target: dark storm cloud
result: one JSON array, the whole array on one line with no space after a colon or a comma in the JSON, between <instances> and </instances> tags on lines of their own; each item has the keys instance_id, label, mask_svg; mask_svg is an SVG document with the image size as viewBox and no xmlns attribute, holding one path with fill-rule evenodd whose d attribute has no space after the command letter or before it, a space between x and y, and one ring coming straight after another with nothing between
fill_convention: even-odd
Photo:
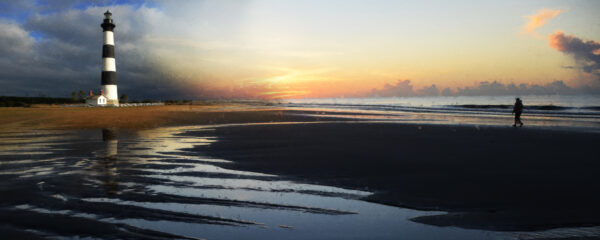
<instances>
[{"instance_id":1,"label":"dark storm cloud","mask_svg":"<svg viewBox=\"0 0 600 240\"><path fill-rule=\"evenodd\" d=\"M3 21L0 25L3 34L0 34L0 81L2 84L2 94L8 94L12 92L40 93L42 89L47 83L46 76L64 77L64 73L55 73L52 64L47 64L49 61L45 55L38 55L37 50L41 44L36 43L34 39L30 37L27 31L23 29L16 23Z\"/></svg>"},{"instance_id":2,"label":"dark storm cloud","mask_svg":"<svg viewBox=\"0 0 600 240\"><path fill-rule=\"evenodd\" d=\"M585 72L594 74L600 77L600 42L592 40L586 40L570 35L566 35L560 30L549 36L549 45L553 48L564 53L572 56L580 68Z\"/></svg>"},{"instance_id":3,"label":"dark storm cloud","mask_svg":"<svg viewBox=\"0 0 600 240\"><path fill-rule=\"evenodd\" d=\"M16 1L11 0L0 0L0 17L7 18L22 19L28 15L28 9L36 8L35 1L31 0Z\"/></svg>"},{"instance_id":4,"label":"dark storm cloud","mask_svg":"<svg viewBox=\"0 0 600 240\"><path fill-rule=\"evenodd\" d=\"M29 54L31 48L34 44L34 40L30 37L28 33L22 29L16 24L11 22L4 21L0 21L0 29L2 29L2 34L0 34L0 56L5 56L9 55L22 56Z\"/></svg>"},{"instance_id":5,"label":"dark storm cloud","mask_svg":"<svg viewBox=\"0 0 600 240\"><path fill-rule=\"evenodd\" d=\"M0 14L7 16L16 16L22 13L50 13L58 11L63 11L72 8L76 8L83 9L89 7L99 7L116 5L114 0L0 0ZM125 4L139 6L147 1L140 0L131 0L127 1L117 1Z\"/></svg>"},{"instance_id":6,"label":"dark storm cloud","mask_svg":"<svg viewBox=\"0 0 600 240\"><path fill-rule=\"evenodd\" d=\"M100 89L102 33L100 25L106 7L91 7L84 10L73 9L49 13L32 13L23 22L0 20L0 83L0 95L35 95L42 94L59 97L70 96L70 92L81 90ZM119 92L128 94L130 98L139 99L150 98L161 99L190 97L191 92L180 86L177 78L162 71L159 63L149 54L151 47L143 41L149 29L146 23L156 17L156 11L142 7L124 5L111 7L117 26L115 30L117 69ZM55 6L73 6L80 1L61 1ZM33 38L33 32L37 37Z\"/></svg>"},{"instance_id":7,"label":"dark storm cloud","mask_svg":"<svg viewBox=\"0 0 600 240\"><path fill-rule=\"evenodd\" d=\"M505 84L496 81L490 82L481 82L473 86L461 88L454 90L447 88L440 91L435 84L416 90L414 88L409 80L399 80L393 85L387 84L381 89L374 89L365 96L376 97L399 97L422 96L484 96L525 95L554 95L591 94L599 94L600 92L598 89L585 86L577 88L568 87L563 81L555 81L544 85L530 84L523 84L517 85L513 83Z\"/></svg>"}]
</instances>

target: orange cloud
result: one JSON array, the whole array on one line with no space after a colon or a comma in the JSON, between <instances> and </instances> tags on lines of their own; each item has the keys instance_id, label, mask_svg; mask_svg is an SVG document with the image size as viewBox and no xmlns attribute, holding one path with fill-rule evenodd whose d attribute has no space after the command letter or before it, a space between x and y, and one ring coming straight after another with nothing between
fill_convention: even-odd
<instances>
[{"instance_id":1,"label":"orange cloud","mask_svg":"<svg viewBox=\"0 0 600 240\"><path fill-rule=\"evenodd\" d=\"M568 36L565 35L563 31L559 30L558 29L555 33L551 34L548 36L549 46L559 51L565 51L565 44L566 40L570 39L574 39L572 35Z\"/></svg>"},{"instance_id":2,"label":"orange cloud","mask_svg":"<svg viewBox=\"0 0 600 240\"><path fill-rule=\"evenodd\" d=\"M537 29L543 26L549 21L556 17L558 15L563 12L563 10L541 9L534 15L528 16L524 16L529 20L523 28L523 32L527 34L531 34L535 36L540 36L534 31Z\"/></svg>"}]
</instances>

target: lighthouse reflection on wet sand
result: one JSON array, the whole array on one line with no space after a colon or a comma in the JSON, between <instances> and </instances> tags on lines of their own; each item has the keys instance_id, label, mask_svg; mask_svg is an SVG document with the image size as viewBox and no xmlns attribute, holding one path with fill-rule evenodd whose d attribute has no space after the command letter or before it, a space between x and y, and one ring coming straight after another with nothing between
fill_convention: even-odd
<instances>
[{"instance_id":1,"label":"lighthouse reflection on wet sand","mask_svg":"<svg viewBox=\"0 0 600 240\"><path fill-rule=\"evenodd\" d=\"M116 25L113 22L112 17L112 13L107 10L104 14L105 17L101 25L103 32L104 37L102 54L103 62L101 78L101 82L102 88L104 95L107 99L107 106L118 106L119 104L117 89L116 76L116 67L114 49L114 35L113 31Z\"/></svg>"}]
</instances>

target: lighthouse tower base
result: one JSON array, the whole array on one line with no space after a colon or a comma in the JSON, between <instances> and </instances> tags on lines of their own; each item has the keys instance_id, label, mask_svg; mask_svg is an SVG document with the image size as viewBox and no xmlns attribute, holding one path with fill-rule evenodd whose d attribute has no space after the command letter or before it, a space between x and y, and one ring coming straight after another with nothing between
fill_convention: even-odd
<instances>
[{"instance_id":1,"label":"lighthouse tower base","mask_svg":"<svg viewBox=\"0 0 600 240\"><path fill-rule=\"evenodd\" d=\"M117 85L104 85L102 86L104 95L107 99L107 106L119 106L119 101L117 89Z\"/></svg>"}]
</instances>

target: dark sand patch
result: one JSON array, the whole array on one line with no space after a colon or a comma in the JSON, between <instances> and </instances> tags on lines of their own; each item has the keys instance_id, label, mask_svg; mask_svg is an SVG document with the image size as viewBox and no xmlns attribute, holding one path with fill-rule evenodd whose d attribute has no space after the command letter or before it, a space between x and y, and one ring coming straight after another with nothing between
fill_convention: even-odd
<instances>
[{"instance_id":1,"label":"dark sand patch","mask_svg":"<svg viewBox=\"0 0 600 240\"><path fill-rule=\"evenodd\" d=\"M35 233L30 233L25 229L35 229L44 233L34 237L32 239L46 237L46 233L51 236L57 234L70 237L83 237L123 239L199 239L140 228L125 224L111 223L104 222L81 217L44 213L38 213L29 211L13 210L0 210L0 222L10 223L9 226L3 226L4 229L12 229L9 236L22 237L28 237ZM13 225L18 228L12 228Z\"/></svg>"},{"instance_id":2,"label":"dark sand patch","mask_svg":"<svg viewBox=\"0 0 600 240\"><path fill-rule=\"evenodd\" d=\"M370 201L417 209L450 211L447 215L421 217L413 220L433 225L496 230L537 230L558 227L600 225L600 193L595 190L600 188L600 176L596 173L600 166L596 146L600 139L600 134L536 128L484 127L434 125L352 123L322 123L318 124L300 124L221 127L210 133L196 132L200 135L207 134L218 137L218 141L208 146L198 146L192 151L218 158L233 160L235 164L227 164L228 168L288 176L301 181L364 190L374 190L375 194L366 199Z\"/></svg>"}]
</instances>

